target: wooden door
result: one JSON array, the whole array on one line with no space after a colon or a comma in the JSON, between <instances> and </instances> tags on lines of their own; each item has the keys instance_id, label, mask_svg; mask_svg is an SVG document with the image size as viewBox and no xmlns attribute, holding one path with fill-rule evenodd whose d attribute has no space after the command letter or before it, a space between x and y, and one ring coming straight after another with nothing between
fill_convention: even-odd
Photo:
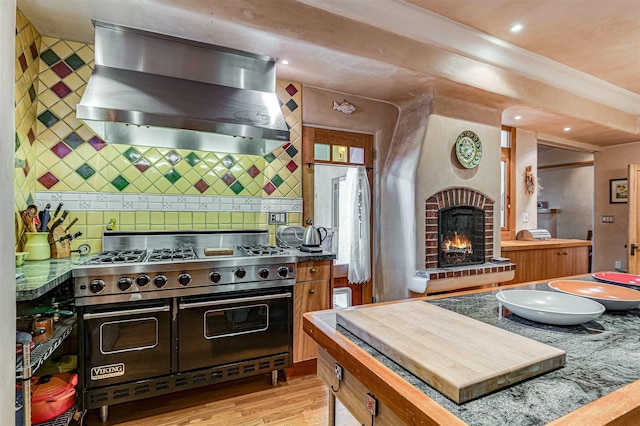
<instances>
[{"instance_id":1,"label":"wooden door","mask_svg":"<svg viewBox=\"0 0 640 426\"><path fill-rule=\"evenodd\" d=\"M639 208L640 196L639 192L640 178L640 164L630 164L628 167L628 209L629 215L628 238L628 272L634 274L640 274L640 252L638 251L640 246L640 217Z\"/></svg>"},{"instance_id":2,"label":"wooden door","mask_svg":"<svg viewBox=\"0 0 640 426\"><path fill-rule=\"evenodd\" d=\"M339 166L366 166L367 176L371 190L370 239L370 251L373 263L373 208L375 204L373 182L373 135L309 127L303 127L303 166L302 177L303 199L303 226L305 226L307 218L313 222L315 215L314 197L315 193L315 167L321 164ZM336 273L332 283L332 287L350 287L352 291L352 304L357 305L371 303L373 295L372 279L362 284L349 284L347 278L340 273L341 269L336 267ZM355 150L362 150L362 155L352 158L351 152Z\"/></svg>"}]
</instances>

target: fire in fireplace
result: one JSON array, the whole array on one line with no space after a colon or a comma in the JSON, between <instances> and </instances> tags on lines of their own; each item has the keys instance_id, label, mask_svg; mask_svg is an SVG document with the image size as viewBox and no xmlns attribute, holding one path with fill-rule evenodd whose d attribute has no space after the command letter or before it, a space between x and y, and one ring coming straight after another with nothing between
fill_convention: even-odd
<instances>
[{"instance_id":1,"label":"fire in fireplace","mask_svg":"<svg viewBox=\"0 0 640 426\"><path fill-rule=\"evenodd\" d=\"M485 251L485 226L484 209L469 206L453 206L438 210L438 267L448 267L484 263Z\"/></svg>"}]
</instances>

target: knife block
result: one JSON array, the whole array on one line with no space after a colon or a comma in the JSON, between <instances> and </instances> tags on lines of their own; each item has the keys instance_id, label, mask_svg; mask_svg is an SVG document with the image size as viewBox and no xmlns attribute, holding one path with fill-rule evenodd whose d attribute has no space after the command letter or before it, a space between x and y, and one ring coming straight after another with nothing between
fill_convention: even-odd
<instances>
[{"instance_id":1,"label":"knife block","mask_svg":"<svg viewBox=\"0 0 640 426\"><path fill-rule=\"evenodd\" d=\"M53 231L49 233L48 237L50 245L51 251L51 258L65 258L70 257L70 240L65 240L61 242L55 242L65 235L66 235L64 231L62 226L57 226Z\"/></svg>"}]
</instances>

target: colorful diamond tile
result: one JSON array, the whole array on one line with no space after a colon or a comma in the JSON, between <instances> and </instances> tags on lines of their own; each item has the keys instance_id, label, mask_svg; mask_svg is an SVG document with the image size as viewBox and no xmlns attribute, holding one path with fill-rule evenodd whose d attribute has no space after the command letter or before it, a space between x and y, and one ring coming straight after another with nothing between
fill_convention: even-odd
<instances>
[{"instance_id":1,"label":"colorful diamond tile","mask_svg":"<svg viewBox=\"0 0 640 426\"><path fill-rule=\"evenodd\" d=\"M285 150L291 146L291 142L288 142L282 146L282 149Z\"/></svg>"},{"instance_id":2,"label":"colorful diamond tile","mask_svg":"<svg viewBox=\"0 0 640 426\"><path fill-rule=\"evenodd\" d=\"M230 187L231 190L237 195L244 190L244 186L238 181L235 181Z\"/></svg>"},{"instance_id":3,"label":"colorful diamond tile","mask_svg":"<svg viewBox=\"0 0 640 426\"><path fill-rule=\"evenodd\" d=\"M87 179L96 173L96 171L90 166L86 163L83 164L83 165L79 167L76 171L82 178L86 180Z\"/></svg>"},{"instance_id":4,"label":"colorful diamond tile","mask_svg":"<svg viewBox=\"0 0 640 426\"><path fill-rule=\"evenodd\" d=\"M23 169L25 177L27 177L30 171L30 167L28 159L26 160L25 161L25 165Z\"/></svg>"},{"instance_id":5,"label":"colorful diamond tile","mask_svg":"<svg viewBox=\"0 0 640 426\"><path fill-rule=\"evenodd\" d=\"M107 145L103 140L96 136L95 136L89 140L88 143L97 151L99 151Z\"/></svg>"},{"instance_id":6,"label":"colorful diamond tile","mask_svg":"<svg viewBox=\"0 0 640 426\"><path fill-rule=\"evenodd\" d=\"M271 195L276 189L276 187L270 182L268 182L263 188L265 192L269 195Z\"/></svg>"},{"instance_id":7,"label":"colorful diamond tile","mask_svg":"<svg viewBox=\"0 0 640 426\"><path fill-rule=\"evenodd\" d=\"M286 167L289 171L293 173L298 167L298 165L292 160L288 163L287 163Z\"/></svg>"},{"instance_id":8,"label":"colorful diamond tile","mask_svg":"<svg viewBox=\"0 0 640 426\"><path fill-rule=\"evenodd\" d=\"M292 112L293 112L298 108L298 104L292 99L286 103L287 108Z\"/></svg>"},{"instance_id":9,"label":"colorful diamond tile","mask_svg":"<svg viewBox=\"0 0 640 426\"><path fill-rule=\"evenodd\" d=\"M39 178L38 179L39 182L48 189L50 189L56 184L59 182L59 179L50 172L47 172Z\"/></svg>"},{"instance_id":10,"label":"colorful diamond tile","mask_svg":"<svg viewBox=\"0 0 640 426\"><path fill-rule=\"evenodd\" d=\"M28 90L29 97L32 103L33 102L34 102L36 98L36 92L35 88L33 84L32 83Z\"/></svg>"},{"instance_id":11,"label":"colorful diamond tile","mask_svg":"<svg viewBox=\"0 0 640 426\"><path fill-rule=\"evenodd\" d=\"M286 91L290 96L294 96L298 91L294 85L293 84L289 84L285 89Z\"/></svg>"},{"instance_id":12,"label":"colorful diamond tile","mask_svg":"<svg viewBox=\"0 0 640 426\"><path fill-rule=\"evenodd\" d=\"M224 181L227 186L231 186L232 183L235 182L236 178L230 173L226 173L221 179Z\"/></svg>"},{"instance_id":13,"label":"colorful diamond tile","mask_svg":"<svg viewBox=\"0 0 640 426\"><path fill-rule=\"evenodd\" d=\"M248 174L253 178L255 178L259 173L260 175L260 170L254 165L252 165L247 171Z\"/></svg>"},{"instance_id":14,"label":"colorful diamond tile","mask_svg":"<svg viewBox=\"0 0 640 426\"><path fill-rule=\"evenodd\" d=\"M284 181L277 173L276 175L271 178L271 182L275 185L276 188L280 186Z\"/></svg>"},{"instance_id":15,"label":"colorful diamond tile","mask_svg":"<svg viewBox=\"0 0 640 426\"><path fill-rule=\"evenodd\" d=\"M133 163L136 168L141 172L143 173L152 165L143 157L140 158Z\"/></svg>"},{"instance_id":16,"label":"colorful diamond tile","mask_svg":"<svg viewBox=\"0 0 640 426\"><path fill-rule=\"evenodd\" d=\"M50 88L57 96L62 99L72 92L72 91L64 82L60 81Z\"/></svg>"},{"instance_id":17,"label":"colorful diamond tile","mask_svg":"<svg viewBox=\"0 0 640 426\"><path fill-rule=\"evenodd\" d=\"M84 141L77 133L73 132L68 136L64 139L64 142L74 150L78 148Z\"/></svg>"},{"instance_id":18,"label":"colorful diamond tile","mask_svg":"<svg viewBox=\"0 0 640 426\"><path fill-rule=\"evenodd\" d=\"M193 152L190 152L185 158L185 159L192 167L194 166L201 161L199 157Z\"/></svg>"},{"instance_id":19,"label":"colorful diamond tile","mask_svg":"<svg viewBox=\"0 0 640 426\"><path fill-rule=\"evenodd\" d=\"M45 63L50 67L61 59L53 50L49 49L45 50L40 56Z\"/></svg>"},{"instance_id":20,"label":"colorful diamond tile","mask_svg":"<svg viewBox=\"0 0 640 426\"><path fill-rule=\"evenodd\" d=\"M165 156L165 159L175 166L182 158L176 151L172 150Z\"/></svg>"},{"instance_id":21,"label":"colorful diamond tile","mask_svg":"<svg viewBox=\"0 0 640 426\"><path fill-rule=\"evenodd\" d=\"M55 145L51 148L52 153L53 152L61 159L63 158L71 152L72 152L72 149L67 146L64 142L61 141Z\"/></svg>"},{"instance_id":22,"label":"colorful diamond tile","mask_svg":"<svg viewBox=\"0 0 640 426\"><path fill-rule=\"evenodd\" d=\"M175 169L171 169L170 171L164 174L165 178L170 181L173 185L174 184L182 177Z\"/></svg>"},{"instance_id":23,"label":"colorful diamond tile","mask_svg":"<svg viewBox=\"0 0 640 426\"><path fill-rule=\"evenodd\" d=\"M30 193L27 198L27 200L26 204L29 205L31 204L35 204L35 201L33 197L33 194Z\"/></svg>"},{"instance_id":24,"label":"colorful diamond tile","mask_svg":"<svg viewBox=\"0 0 640 426\"><path fill-rule=\"evenodd\" d=\"M15 152L17 152L21 145L21 143L17 132L15 132L14 153Z\"/></svg>"},{"instance_id":25,"label":"colorful diamond tile","mask_svg":"<svg viewBox=\"0 0 640 426\"><path fill-rule=\"evenodd\" d=\"M50 127L57 123L60 119L53 114L53 113L48 110L46 110L36 118L40 121L47 127Z\"/></svg>"},{"instance_id":26,"label":"colorful diamond tile","mask_svg":"<svg viewBox=\"0 0 640 426\"><path fill-rule=\"evenodd\" d=\"M28 66L26 61L26 57L23 52L19 57L18 60L23 73L27 70Z\"/></svg>"},{"instance_id":27,"label":"colorful diamond tile","mask_svg":"<svg viewBox=\"0 0 640 426\"><path fill-rule=\"evenodd\" d=\"M294 147L296 146L291 145L285 149L289 156L293 158L294 156L298 154L299 151Z\"/></svg>"},{"instance_id":28,"label":"colorful diamond tile","mask_svg":"<svg viewBox=\"0 0 640 426\"><path fill-rule=\"evenodd\" d=\"M193 186L201 193L203 193L211 186L207 184L207 182L202 179L201 179Z\"/></svg>"},{"instance_id":29,"label":"colorful diamond tile","mask_svg":"<svg viewBox=\"0 0 640 426\"><path fill-rule=\"evenodd\" d=\"M269 153L264 156L264 159L269 163L273 162L276 158L276 157L273 153Z\"/></svg>"},{"instance_id":30,"label":"colorful diamond tile","mask_svg":"<svg viewBox=\"0 0 640 426\"><path fill-rule=\"evenodd\" d=\"M231 168L236 162L236 160L230 155L226 155L221 161L224 166L228 168Z\"/></svg>"},{"instance_id":31,"label":"colorful diamond tile","mask_svg":"<svg viewBox=\"0 0 640 426\"><path fill-rule=\"evenodd\" d=\"M111 184L115 187L120 191L124 189L130 184L128 180L119 174L116 178L111 181Z\"/></svg>"},{"instance_id":32,"label":"colorful diamond tile","mask_svg":"<svg viewBox=\"0 0 640 426\"><path fill-rule=\"evenodd\" d=\"M73 71L63 62L59 62L50 68L61 78L64 78L71 74Z\"/></svg>"},{"instance_id":33,"label":"colorful diamond tile","mask_svg":"<svg viewBox=\"0 0 640 426\"><path fill-rule=\"evenodd\" d=\"M35 135L33 131L33 129L29 129L27 136L32 146L35 141Z\"/></svg>"},{"instance_id":34,"label":"colorful diamond tile","mask_svg":"<svg viewBox=\"0 0 640 426\"><path fill-rule=\"evenodd\" d=\"M130 148L126 150L123 154L131 163L136 163L134 162L142 157L142 156L135 148L131 147Z\"/></svg>"},{"instance_id":35,"label":"colorful diamond tile","mask_svg":"<svg viewBox=\"0 0 640 426\"><path fill-rule=\"evenodd\" d=\"M38 53L38 49L35 41L31 43L29 47L31 54L33 60L37 59L39 54Z\"/></svg>"},{"instance_id":36,"label":"colorful diamond tile","mask_svg":"<svg viewBox=\"0 0 640 426\"><path fill-rule=\"evenodd\" d=\"M66 58L65 61L69 67L71 67L74 71L81 67L81 66L85 65L85 62L75 53L73 53L73 54Z\"/></svg>"}]
</instances>

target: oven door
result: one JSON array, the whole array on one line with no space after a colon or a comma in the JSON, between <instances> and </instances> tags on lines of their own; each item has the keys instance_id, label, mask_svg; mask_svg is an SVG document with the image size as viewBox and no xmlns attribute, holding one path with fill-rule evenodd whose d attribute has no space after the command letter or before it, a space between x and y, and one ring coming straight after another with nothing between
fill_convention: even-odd
<instances>
[{"instance_id":1,"label":"oven door","mask_svg":"<svg viewBox=\"0 0 640 426\"><path fill-rule=\"evenodd\" d=\"M249 360L286 353L290 353L292 337L292 293L290 286L266 291L251 291L220 294L215 297L200 297L182 298L179 305L178 326L179 339L178 364L180 372Z\"/></svg>"},{"instance_id":2,"label":"oven door","mask_svg":"<svg viewBox=\"0 0 640 426\"><path fill-rule=\"evenodd\" d=\"M85 308L82 314L83 322L83 341L81 345L83 349L84 379L85 388L91 388L149 378L169 374L171 369L171 308L168 300L141 304L116 305Z\"/></svg>"}]
</instances>

